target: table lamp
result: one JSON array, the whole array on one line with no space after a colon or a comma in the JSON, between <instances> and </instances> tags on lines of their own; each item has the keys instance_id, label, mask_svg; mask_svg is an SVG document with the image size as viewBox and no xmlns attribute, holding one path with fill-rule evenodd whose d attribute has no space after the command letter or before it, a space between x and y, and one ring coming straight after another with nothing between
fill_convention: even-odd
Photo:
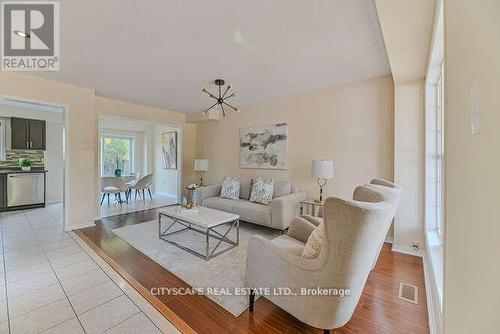
<instances>
[{"instance_id":1,"label":"table lamp","mask_svg":"<svg viewBox=\"0 0 500 334\"><path fill-rule=\"evenodd\" d=\"M203 180L204 172L206 172L208 170L209 162L207 159L195 159L194 170L195 171L200 172L200 186L203 186Z\"/></svg>"},{"instance_id":2,"label":"table lamp","mask_svg":"<svg viewBox=\"0 0 500 334\"><path fill-rule=\"evenodd\" d=\"M312 160L312 177L315 178L320 188L319 202L323 202L323 187L327 184L327 179L334 178L334 170L333 161L325 160Z\"/></svg>"}]
</instances>

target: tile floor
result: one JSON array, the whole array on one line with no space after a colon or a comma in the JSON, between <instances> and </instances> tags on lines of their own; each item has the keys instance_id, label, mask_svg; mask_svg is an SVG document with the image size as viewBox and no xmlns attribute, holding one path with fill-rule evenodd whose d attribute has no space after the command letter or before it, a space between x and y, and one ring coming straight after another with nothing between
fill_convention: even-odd
<instances>
[{"instance_id":1,"label":"tile floor","mask_svg":"<svg viewBox=\"0 0 500 334\"><path fill-rule=\"evenodd\" d=\"M158 329L69 235L62 230L62 204L48 205L47 208L0 214L0 332L1 333L104 333L161 333Z\"/></svg>"},{"instance_id":2,"label":"tile floor","mask_svg":"<svg viewBox=\"0 0 500 334\"><path fill-rule=\"evenodd\" d=\"M127 203L120 204L112 201L108 204L106 199L103 204L100 208L100 217L104 218L116 215L156 208L177 203L177 199L174 197L157 194L153 196L153 200L150 200L148 195L145 201L141 200L143 199L138 196L136 200L133 194L132 199ZM110 196L111 200L113 200L113 195Z\"/></svg>"}]
</instances>

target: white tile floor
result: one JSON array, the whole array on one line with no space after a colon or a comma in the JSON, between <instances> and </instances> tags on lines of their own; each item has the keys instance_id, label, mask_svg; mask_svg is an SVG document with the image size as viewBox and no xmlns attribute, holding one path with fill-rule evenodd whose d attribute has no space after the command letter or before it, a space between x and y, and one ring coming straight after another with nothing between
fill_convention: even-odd
<instances>
[{"instance_id":1,"label":"white tile floor","mask_svg":"<svg viewBox=\"0 0 500 334\"><path fill-rule=\"evenodd\" d=\"M136 201L133 194L131 200L127 203L122 203L122 204L112 201L108 204L106 199L103 204L100 208L100 218L108 217L120 214L146 210L150 209L178 203L176 197L155 194L152 201L147 194L145 201L138 197ZM113 200L113 195L110 196L111 200Z\"/></svg>"},{"instance_id":2,"label":"white tile floor","mask_svg":"<svg viewBox=\"0 0 500 334\"><path fill-rule=\"evenodd\" d=\"M161 333L158 329L138 307L123 292L79 245L62 229L62 205L59 204L40 209L0 214L1 239L0 243L0 333L142 333Z\"/></svg>"}]
</instances>

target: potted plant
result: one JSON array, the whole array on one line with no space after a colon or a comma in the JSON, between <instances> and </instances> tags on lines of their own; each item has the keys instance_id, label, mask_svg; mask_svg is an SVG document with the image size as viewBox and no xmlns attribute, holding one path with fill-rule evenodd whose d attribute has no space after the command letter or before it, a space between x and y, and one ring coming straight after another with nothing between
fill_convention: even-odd
<instances>
[{"instance_id":1,"label":"potted plant","mask_svg":"<svg viewBox=\"0 0 500 334\"><path fill-rule=\"evenodd\" d=\"M33 161L29 159L26 158L19 161L21 162L19 163L22 171L30 171L33 164Z\"/></svg>"},{"instance_id":2,"label":"potted plant","mask_svg":"<svg viewBox=\"0 0 500 334\"><path fill-rule=\"evenodd\" d=\"M116 168L114 173L116 177L121 177L122 173L122 171L119 167L119 161L120 163L118 156L116 158Z\"/></svg>"}]
</instances>

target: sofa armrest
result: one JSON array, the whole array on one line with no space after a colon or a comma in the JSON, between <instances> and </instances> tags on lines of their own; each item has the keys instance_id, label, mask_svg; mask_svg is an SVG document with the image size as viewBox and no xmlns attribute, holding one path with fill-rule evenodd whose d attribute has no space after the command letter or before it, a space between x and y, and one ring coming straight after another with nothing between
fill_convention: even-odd
<instances>
[{"instance_id":1,"label":"sofa armrest","mask_svg":"<svg viewBox=\"0 0 500 334\"><path fill-rule=\"evenodd\" d=\"M279 197L273 199L271 203L272 211L271 210L272 218L272 226L279 229L284 230L288 227L292 219L296 217L298 212L299 202L307 198L307 192L297 192L291 194Z\"/></svg>"},{"instance_id":2,"label":"sofa armrest","mask_svg":"<svg viewBox=\"0 0 500 334\"><path fill-rule=\"evenodd\" d=\"M323 222L323 218L311 216L312 215L301 215L300 217L303 219L307 220L307 221L316 226L318 226Z\"/></svg>"},{"instance_id":3,"label":"sofa armrest","mask_svg":"<svg viewBox=\"0 0 500 334\"><path fill-rule=\"evenodd\" d=\"M201 205L205 199L212 197L217 197L220 193L221 186L220 186L214 185L216 186L204 186L196 189L195 194L197 204Z\"/></svg>"},{"instance_id":4,"label":"sofa armrest","mask_svg":"<svg viewBox=\"0 0 500 334\"><path fill-rule=\"evenodd\" d=\"M292 219L287 235L301 241L304 243L306 243L312 231L317 227L314 225L310 222L304 219L299 217L296 217Z\"/></svg>"}]
</instances>

